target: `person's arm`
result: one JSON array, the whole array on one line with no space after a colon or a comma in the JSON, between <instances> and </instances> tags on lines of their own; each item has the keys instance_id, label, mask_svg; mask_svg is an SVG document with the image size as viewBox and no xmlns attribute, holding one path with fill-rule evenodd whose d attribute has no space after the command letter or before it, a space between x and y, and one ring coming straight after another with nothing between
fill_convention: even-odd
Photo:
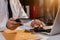
<instances>
[{"instance_id":1,"label":"person's arm","mask_svg":"<svg viewBox=\"0 0 60 40\"><path fill-rule=\"evenodd\" d=\"M6 24L6 27L11 30L13 30L17 28L19 25L20 27L21 21L18 22L18 21L15 20L17 19L11 18L9 19L8 20Z\"/></svg>"},{"instance_id":2,"label":"person's arm","mask_svg":"<svg viewBox=\"0 0 60 40\"><path fill-rule=\"evenodd\" d=\"M7 18L5 18L1 21L3 22L0 22L0 31L3 31L8 28L6 27L7 19Z\"/></svg>"},{"instance_id":3,"label":"person's arm","mask_svg":"<svg viewBox=\"0 0 60 40\"><path fill-rule=\"evenodd\" d=\"M20 24L22 22L18 22L14 21L17 19L12 18L8 19L8 16L3 17L5 18L0 18L4 20L0 21L0 31L5 31L3 30L9 29L13 30L17 28Z\"/></svg>"}]
</instances>

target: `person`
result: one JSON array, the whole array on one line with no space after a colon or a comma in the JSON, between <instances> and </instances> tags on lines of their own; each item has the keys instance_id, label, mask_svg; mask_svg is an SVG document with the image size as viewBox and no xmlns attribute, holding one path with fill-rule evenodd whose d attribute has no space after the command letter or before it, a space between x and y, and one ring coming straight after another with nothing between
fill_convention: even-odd
<instances>
[{"instance_id":1,"label":"person","mask_svg":"<svg viewBox=\"0 0 60 40\"><path fill-rule=\"evenodd\" d=\"M17 23L15 20L18 18L28 18L21 5L21 3L19 2L19 0L10 0L10 3L11 5L10 5L13 13L13 18L9 19L7 23L7 28L9 28L9 29L16 29L17 27L20 26L19 24L20 24L20 22ZM10 21L13 20L12 23ZM14 22L13 22L14 21ZM15 22L15 23L14 23ZM12 23L13 23L13 24ZM14 24L14 25L13 25Z\"/></svg>"},{"instance_id":2,"label":"person","mask_svg":"<svg viewBox=\"0 0 60 40\"><path fill-rule=\"evenodd\" d=\"M10 5L13 15L13 17L8 19L9 14L8 16L9 12L8 11L8 0L4 0L0 0L0 30L9 29L11 29L12 30L17 28L21 22L17 22L15 21L18 17L23 18L28 18L28 17L24 11L22 7L20 2L18 1L20 0L9 0L10 1Z\"/></svg>"},{"instance_id":3,"label":"person","mask_svg":"<svg viewBox=\"0 0 60 40\"><path fill-rule=\"evenodd\" d=\"M4 0L0 0L0 31L6 29L6 28L9 29L13 30L17 28L17 27L21 25L18 25L22 23L20 22L19 22L14 21L18 18L28 18L28 17L24 11L22 7L20 2L18 1L20 0L9 0L10 1L10 5L13 15L13 17L8 19L8 13L9 15L8 9L7 5L8 7L8 0ZM33 22L33 20L31 24L35 23Z\"/></svg>"}]
</instances>

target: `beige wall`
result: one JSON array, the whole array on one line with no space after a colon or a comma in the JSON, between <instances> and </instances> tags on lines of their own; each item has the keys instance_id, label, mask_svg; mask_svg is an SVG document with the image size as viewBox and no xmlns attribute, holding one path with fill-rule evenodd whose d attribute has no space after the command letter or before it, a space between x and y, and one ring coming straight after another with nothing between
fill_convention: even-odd
<instances>
[{"instance_id":1,"label":"beige wall","mask_svg":"<svg viewBox=\"0 0 60 40\"><path fill-rule=\"evenodd\" d=\"M40 2L39 3L40 3L40 13L41 15L40 16L45 16L45 18L48 18L48 19L54 19L56 15L55 16L57 9L56 7L58 7L58 5L57 2L58 0L39 0ZM59 1L60 1L60 0ZM44 2L45 2L45 3ZM44 4L43 3L44 3ZM57 4L57 5L56 4Z\"/></svg>"}]
</instances>

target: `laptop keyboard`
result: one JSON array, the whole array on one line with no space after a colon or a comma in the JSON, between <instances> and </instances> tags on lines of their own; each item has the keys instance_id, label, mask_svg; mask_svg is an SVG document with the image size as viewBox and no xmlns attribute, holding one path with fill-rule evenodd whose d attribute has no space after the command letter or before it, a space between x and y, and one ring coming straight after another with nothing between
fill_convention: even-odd
<instances>
[{"instance_id":1,"label":"laptop keyboard","mask_svg":"<svg viewBox=\"0 0 60 40\"><path fill-rule=\"evenodd\" d=\"M42 27L40 28L37 27L33 29L29 29L32 31L37 32L45 32L50 33L51 29L43 29Z\"/></svg>"}]
</instances>

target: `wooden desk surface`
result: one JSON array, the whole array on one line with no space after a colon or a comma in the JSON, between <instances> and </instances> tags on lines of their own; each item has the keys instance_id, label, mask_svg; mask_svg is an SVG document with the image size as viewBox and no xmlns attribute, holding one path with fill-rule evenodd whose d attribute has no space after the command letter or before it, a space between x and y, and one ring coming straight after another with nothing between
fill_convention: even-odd
<instances>
[{"instance_id":1,"label":"wooden desk surface","mask_svg":"<svg viewBox=\"0 0 60 40\"><path fill-rule=\"evenodd\" d=\"M3 34L6 39L7 40L26 40L34 38L39 38L41 37L35 34L24 32L24 30L19 30L9 31L7 30L3 32Z\"/></svg>"}]
</instances>

